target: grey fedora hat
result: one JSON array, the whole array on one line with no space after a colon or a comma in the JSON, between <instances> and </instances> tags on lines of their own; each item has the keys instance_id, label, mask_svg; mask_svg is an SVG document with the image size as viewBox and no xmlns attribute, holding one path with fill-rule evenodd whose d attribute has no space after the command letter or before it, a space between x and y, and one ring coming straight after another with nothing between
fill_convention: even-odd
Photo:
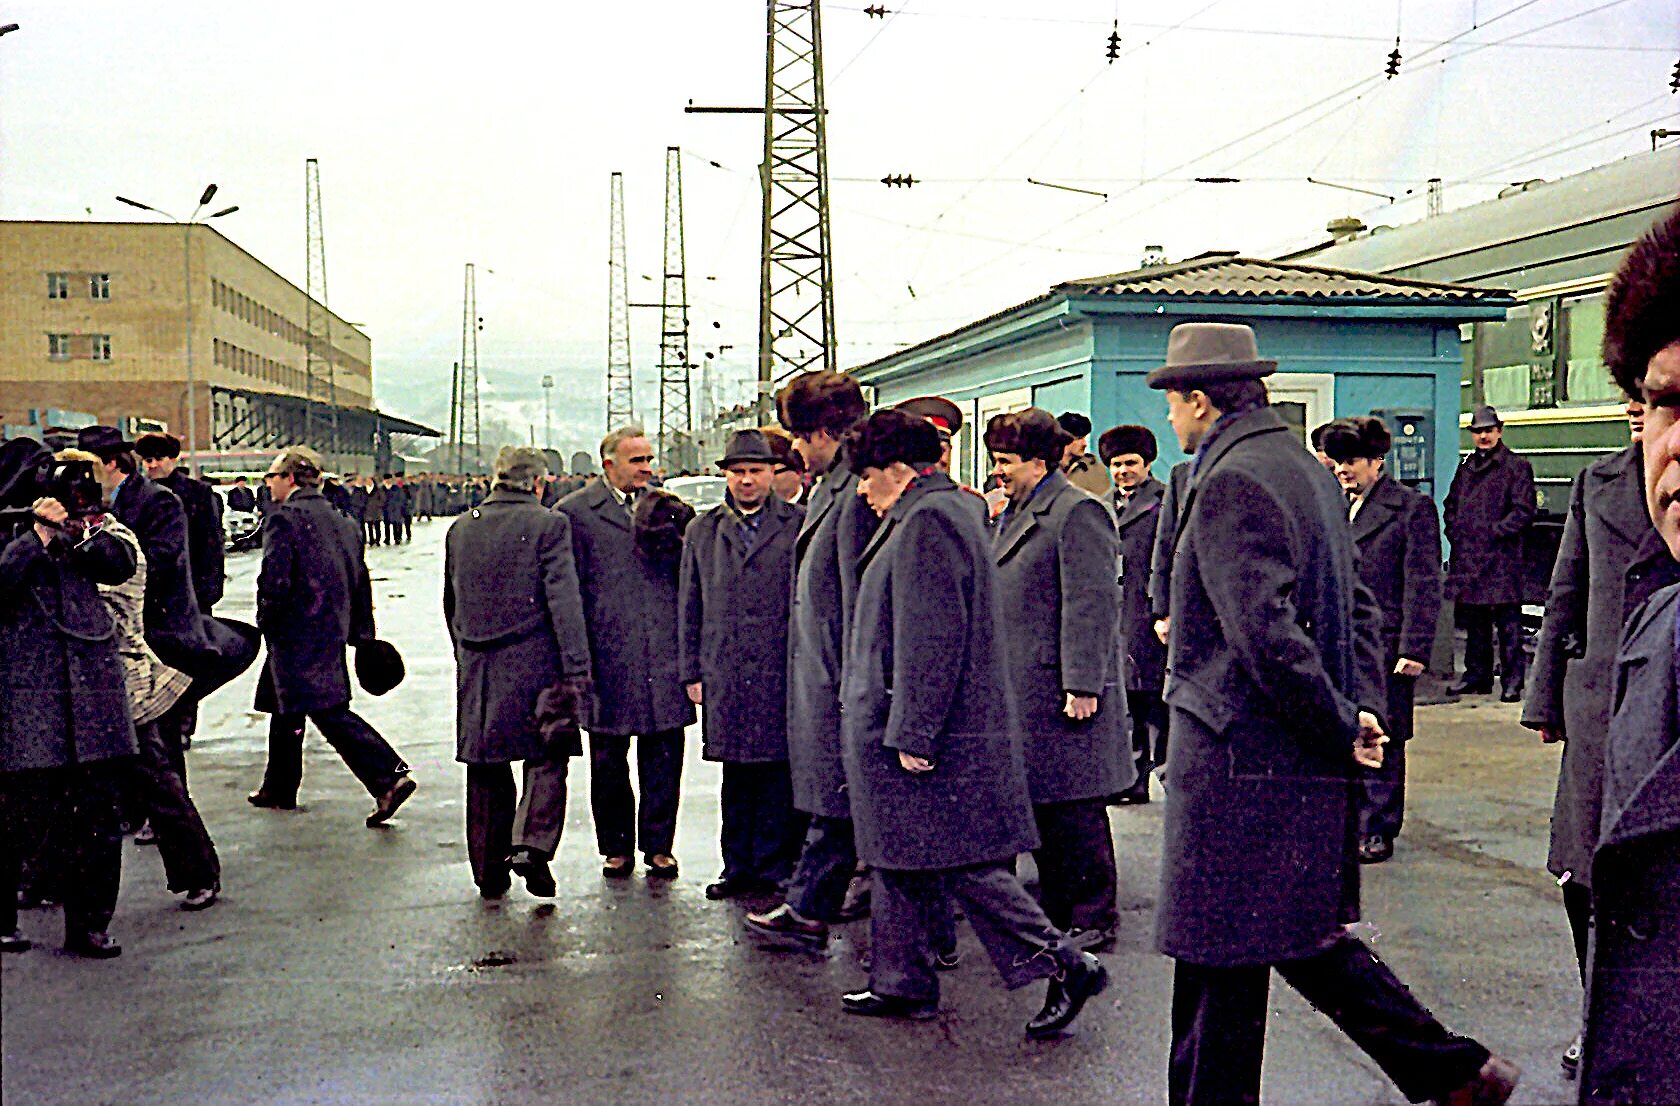
<instances>
[{"instance_id":1,"label":"grey fedora hat","mask_svg":"<svg viewBox=\"0 0 1680 1106\"><path fill-rule=\"evenodd\" d=\"M1260 359L1253 329L1243 324L1198 322L1175 325L1169 336L1166 364L1148 373L1146 383L1150 388L1180 391L1200 385L1265 377L1276 371L1277 361Z\"/></svg>"},{"instance_id":2,"label":"grey fedora hat","mask_svg":"<svg viewBox=\"0 0 1680 1106\"><path fill-rule=\"evenodd\" d=\"M779 458L762 431L755 429L746 429L735 432L729 440L724 457L718 461L718 465L725 468L735 463L759 463L773 465L779 463Z\"/></svg>"},{"instance_id":3,"label":"grey fedora hat","mask_svg":"<svg viewBox=\"0 0 1680 1106\"><path fill-rule=\"evenodd\" d=\"M1472 430L1501 427L1503 423L1496 409L1490 405L1484 404L1474 407L1468 428Z\"/></svg>"}]
</instances>

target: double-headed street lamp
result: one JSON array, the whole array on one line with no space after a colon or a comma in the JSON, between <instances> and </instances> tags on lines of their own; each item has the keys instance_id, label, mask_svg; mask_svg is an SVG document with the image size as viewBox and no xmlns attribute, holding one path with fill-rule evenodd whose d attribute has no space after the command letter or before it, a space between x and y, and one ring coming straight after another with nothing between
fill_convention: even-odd
<instances>
[{"instance_id":1,"label":"double-headed street lamp","mask_svg":"<svg viewBox=\"0 0 1680 1106\"><path fill-rule=\"evenodd\" d=\"M167 212L130 198L116 196L117 201L132 207L160 215L183 227L185 297L186 379L186 391L188 434L188 460L190 471L196 478L200 471L197 455L196 408L196 392L192 340L192 318L190 244L190 227L200 222L200 213L216 194L217 186L213 182L205 188L197 205L187 220L181 220ZM238 205L232 205L204 216L204 220L226 216L238 210Z\"/></svg>"}]
</instances>

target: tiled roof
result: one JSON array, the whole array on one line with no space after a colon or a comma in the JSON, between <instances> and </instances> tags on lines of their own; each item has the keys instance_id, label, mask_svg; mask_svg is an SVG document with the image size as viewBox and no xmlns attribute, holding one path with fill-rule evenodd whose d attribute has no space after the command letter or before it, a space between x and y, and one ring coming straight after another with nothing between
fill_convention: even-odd
<instances>
[{"instance_id":1,"label":"tiled roof","mask_svg":"<svg viewBox=\"0 0 1680 1106\"><path fill-rule=\"evenodd\" d=\"M1264 299L1305 296L1316 299L1401 300L1452 303L1506 300L1509 293L1500 289L1406 279L1306 264L1256 259L1222 251L1207 253L1184 261L1117 274L1067 281L1052 290L1067 295L1225 297Z\"/></svg>"}]
</instances>

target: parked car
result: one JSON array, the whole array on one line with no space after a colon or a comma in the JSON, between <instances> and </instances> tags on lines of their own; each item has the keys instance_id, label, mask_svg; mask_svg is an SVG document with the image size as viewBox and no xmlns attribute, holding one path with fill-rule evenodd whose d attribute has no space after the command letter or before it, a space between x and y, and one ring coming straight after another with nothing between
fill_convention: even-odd
<instances>
[{"instance_id":1,"label":"parked car","mask_svg":"<svg viewBox=\"0 0 1680 1106\"><path fill-rule=\"evenodd\" d=\"M664 482L663 490L678 496L700 513L723 505L728 482L722 477L712 476L673 477Z\"/></svg>"}]
</instances>

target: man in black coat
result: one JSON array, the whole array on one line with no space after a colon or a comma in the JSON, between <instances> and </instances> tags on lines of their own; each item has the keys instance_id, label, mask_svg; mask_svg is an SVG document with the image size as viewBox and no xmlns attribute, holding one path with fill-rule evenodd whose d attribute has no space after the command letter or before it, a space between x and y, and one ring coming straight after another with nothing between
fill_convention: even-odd
<instances>
[{"instance_id":1,"label":"man in black coat","mask_svg":"<svg viewBox=\"0 0 1680 1106\"><path fill-rule=\"evenodd\" d=\"M593 691L583 727L589 732L591 764L591 805L606 878L629 878L638 839L652 879L672 879L679 873L673 850L683 754L684 729L694 721L695 711L681 683L678 670L677 565L646 555L636 543L634 517L652 474L653 446L639 427L623 427L609 433L600 446L606 479L564 499L554 509L568 516L590 645ZM632 738L636 738L641 808L629 780L628 758Z\"/></svg>"},{"instance_id":2,"label":"man in black coat","mask_svg":"<svg viewBox=\"0 0 1680 1106\"><path fill-rule=\"evenodd\" d=\"M775 496L772 482L776 456L761 430L736 431L719 463L729 483L723 506L700 515L685 532L679 583L678 632L680 674L691 702L702 706L703 756L722 763L721 832L722 874L705 889L708 899L725 899L753 893L779 893L798 856L805 826L795 813L787 754L787 638L794 549L804 511Z\"/></svg>"},{"instance_id":3,"label":"man in black coat","mask_svg":"<svg viewBox=\"0 0 1680 1106\"><path fill-rule=\"evenodd\" d=\"M1359 868L1353 855L1355 769L1380 764L1383 746L1381 677L1375 606L1357 579L1345 498L1332 477L1304 450L1269 403L1263 379L1277 364L1259 358L1251 328L1228 323L1186 323L1171 330L1166 365L1149 374L1149 385L1166 391L1169 420L1185 452L1193 454L1191 480L1175 535L1165 702L1171 710L1173 737L1156 937L1159 950L1175 959L1169 1099L1176 1106L1259 1101L1269 975L1273 968L1367 1052L1408 1098L1503 1104L1515 1084L1516 1069L1477 1043L1445 1030L1345 926L1357 920Z\"/></svg>"},{"instance_id":4,"label":"man in black coat","mask_svg":"<svg viewBox=\"0 0 1680 1106\"><path fill-rule=\"evenodd\" d=\"M1149 778L1154 767L1164 763L1166 752L1166 713L1161 698L1165 673L1165 644L1155 631L1150 599L1152 563L1157 532L1163 515L1162 504L1166 488L1150 471L1159 451L1153 433L1139 424L1109 428L1099 439L1098 453L1114 481L1113 507L1120 539L1122 603L1121 620L1126 659L1126 692L1137 775L1134 784L1113 797L1118 804L1141 804L1150 802Z\"/></svg>"},{"instance_id":5,"label":"man in black coat","mask_svg":"<svg viewBox=\"0 0 1680 1106\"><path fill-rule=\"evenodd\" d=\"M549 865L557 849L564 821L569 757L582 755L578 716L588 684L589 652L567 516L543 509L536 493L547 467L542 452L531 447L505 447L496 455L494 490L479 508L454 520L446 536L443 605L457 664L457 759L466 764L468 852L474 879L484 899L499 898L510 887L510 871L521 876L532 894L551 898L557 890ZM523 791L516 806L512 761L523 761Z\"/></svg>"},{"instance_id":6,"label":"man in black coat","mask_svg":"<svg viewBox=\"0 0 1680 1106\"><path fill-rule=\"evenodd\" d=\"M406 541L405 528L409 512L407 490L395 477L388 474L383 479L384 496L382 506L382 517L384 524L384 539L386 544L393 545Z\"/></svg>"},{"instance_id":7,"label":"man in black coat","mask_svg":"<svg viewBox=\"0 0 1680 1106\"><path fill-rule=\"evenodd\" d=\"M1416 679L1424 672L1431 654L1441 606L1441 550L1438 517L1432 499L1398 483L1383 470L1392 436L1379 418L1357 417L1337 420L1325 428L1321 447L1335 464L1334 473L1349 497L1349 510L1360 578L1380 609L1387 731L1390 738L1380 768L1364 770L1359 803L1359 860L1374 864L1389 859L1404 817L1405 751L1413 733L1413 698Z\"/></svg>"},{"instance_id":8,"label":"man in black coat","mask_svg":"<svg viewBox=\"0 0 1680 1106\"><path fill-rule=\"evenodd\" d=\"M180 501L187 520L189 561L193 588L201 614L209 615L223 594L225 578L224 566L225 540L222 522L222 501L214 490L177 466L182 444L173 434L148 431L135 441L135 450L149 479L173 492Z\"/></svg>"},{"instance_id":9,"label":"man in black coat","mask_svg":"<svg viewBox=\"0 0 1680 1106\"><path fill-rule=\"evenodd\" d=\"M254 807L295 809L301 775L305 719L313 722L377 803L365 822L371 827L386 822L417 788L407 764L366 721L349 709L351 694L345 648L364 645L375 637L370 583L355 525L320 495L321 461L308 447L290 447L276 457L264 479L277 505L264 528L263 557L257 585L257 622L269 649L256 692L255 709L271 714L267 767L261 787L247 798Z\"/></svg>"},{"instance_id":10,"label":"man in black coat","mask_svg":"<svg viewBox=\"0 0 1680 1106\"><path fill-rule=\"evenodd\" d=\"M256 510L257 500L245 476L237 476L227 495L227 505L229 509L241 512L252 512Z\"/></svg>"},{"instance_id":11,"label":"man in black coat","mask_svg":"<svg viewBox=\"0 0 1680 1106\"><path fill-rule=\"evenodd\" d=\"M1521 699L1525 663L1520 622L1525 576L1521 537L1537 512L1537 496L1531 464L1502 443L1503 424L1493 406L1481 405L1473 411L1469 429L1476 448L1460 463L1444 502L1444 529L1451 548L1444 595L1455 603L1455 618L1466 634L1462 679L1451 690L1458 694L1486 694L1493 689L1493 633L1497 626L1500 650L1501 702L1517 702Z\"/></svg>"}]
</instances>

